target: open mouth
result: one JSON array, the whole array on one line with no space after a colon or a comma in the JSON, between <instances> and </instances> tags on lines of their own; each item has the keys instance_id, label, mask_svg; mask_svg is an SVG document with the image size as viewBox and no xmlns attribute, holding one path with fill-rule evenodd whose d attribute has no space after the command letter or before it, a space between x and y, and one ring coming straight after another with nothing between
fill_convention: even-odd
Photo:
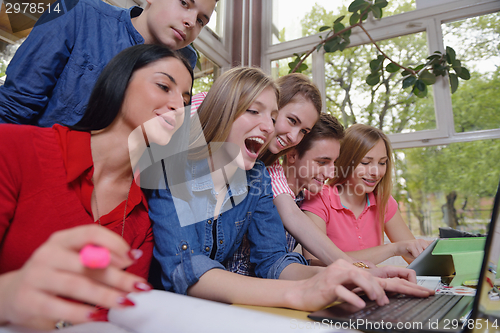
<instances>
[{"instance_id":1,"label":"open mouth","mask_svg":"<svg viewBox=\"0 0 500 333\"><path fill-rule=\"evenodd\" d=\"M246 139L245 140L245 146L248 151L253 154L258 154L258 153L264 144L264 140L262 138L256 137L251 137Z\"/></svg>"}]
</instances>

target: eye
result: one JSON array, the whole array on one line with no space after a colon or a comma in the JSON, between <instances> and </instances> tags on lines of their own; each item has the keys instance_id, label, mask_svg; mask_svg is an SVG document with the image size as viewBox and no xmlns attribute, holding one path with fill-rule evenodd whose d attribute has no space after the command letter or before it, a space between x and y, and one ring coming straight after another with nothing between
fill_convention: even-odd
<instances>
[{"instance_id":1,"label":"eye","mask_svg":"<svg viewBox=\"0 0 500 333\"><path fill-rule=\"evenodd\" d=\"M188 5L187 1L181 0L180 1L180 2L183 7L187 7Z\"/></svg>"},{"instance_id":2,"label":"eye","mask_svg":"<svg viewBox=\"0 0 500 333\"><path fill-rule=\"evenodd\" d=\"M293 118L289 117L288 119L292 125L294 125L298 122Z\"/></svg>"},{"instance_id":3,"label":"eye","mask_svg":"<svg viewBox=\"0 0 500 333\"><path fill-rule=\"evenodd\" d=\"M304 129L302 129L301 132L305 135L306 135L310 132L308 130Z\"/></svg>"},{"instance_id":4,"label":"eye","mask_svg":"<svg viewBox=\"0 0 500 333\"><path fill-rule=\"evenodd\" d=\"M259 114L259 112L255 110L248 109L247 112L249 112L251 114L255 115Z\"/></svg>"},{"instance_id":5,"label":"eye","mask_svg":"<svg viewBox=\"0 0 500 333\"><path fill-rule=\"evenodd\" d=\"M276 119L272 117L273 118L271 118L274 126L276 123Z\"/></svg>"},{"instance_id":6,"label":"eye","mask_svg":"<svg viewBox=\"0 0 500 333\"><path fill-rule=\"evenodd\" d=\"M159 83L157 83L157 85L158 87L166 92L169 92L170 90L170 88L166 85Z\"/></svg>"},{"instance_id":7,"label":"eye","mask_svg":"<svg viewBox=\"0 0 500 333\"><path fill-rule=\"evenodd\" d=\"M321 166L326 165L326 162L324 161L317 161L317 164Z\"/></svg>"},{"instance_id":8,"label":"eye","mask_svg":"<svg viewBox=\"0 0 500 333\"><path fill-rule=\"evenodd\" d=\"M383 161L385 162L379 162L380 165L385 166L387 163L387 161Z\"/></svg>"},{"instance_id":9,"label":"eye","mask_svg":"<svg viewBox=\"0 0 500 333\"><path fill-rule=\"evenodd\" d=\"M369 162L360 162L360 164L365 165L369 165Z\"/></svg>"},{"instance_id":10,"label":"eye","mask_svg":"<svg viewBox=\"0 0 500 333\"><path fill-rule=\"evenodd\" d=\"M204 21L202 19L198 18L197 21L203 28L205 25Z\"/></svg>"}]
</instances>

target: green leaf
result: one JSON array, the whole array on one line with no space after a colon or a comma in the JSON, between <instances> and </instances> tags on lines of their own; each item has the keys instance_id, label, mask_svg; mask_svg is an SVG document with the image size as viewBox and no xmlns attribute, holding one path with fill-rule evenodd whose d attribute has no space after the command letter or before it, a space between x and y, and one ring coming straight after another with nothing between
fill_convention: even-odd
<instances>
[{"instance_id":1,"label":"green leaf","mask_svg":"<svg viewBox=\"0 0 500 333\"><path fill-rule=\"evenodd\" d=\"M382 12L381 8L380 8L376 6L372 6L371 8L371 12L372 11L375 18L381 18L382 16Z\"/></svg>"},{"instance_id":2,"label":"green leaf","mask_svg":"<svg viewBox=\"0 0 500 333\"><path fill-rule=\"evenodd\" d=\"M433 73L438 76L445 76L447 72L446 69L447 69L446 66L444 66L440 64L436 64L434 65L433 66Z\"/></svg>"},{"instance_id":3,"label":"green leaf","mask_svg":"<svg viewBox=\"0 0 500 333\"><path fill-rule=\"evenodd\" d=\"M349 45L350 41L351 40L347 39L345 40L341 43L339 45L339 51L342 51Z\"/></svg>"},{"instance_id":4,"label":"green leaf","mask_svg":"<svg viewBox=\"0 0 500 333\"><path fill-rule=\"evenodd\" d=\"M419 71L424 68L424 64L422 64L420 65L415 68L414 67L414 71L418 72Z\"/></svg>"},{"instance_id":5,"label":"green leaf","mask_svg":"<svg viewBox=\"0 0 500 333\"><path fill-rule=\"evenodd\" d=\"M435 83L436 81L436 76L428 71L427 69L420 74L419 79L421 81L426 85L431 85Z\"/></svg>"},{"instance_id":6,"label":"green leaf","mask_svg":"<svg viewBox=\"0 0 500 333\"><path fill-rule=\"evenodd\" d=\"M387 6L388 4L389 3L385 0L376 0L374 4L376 6L382 9L383 8Z\"/></svg>"},{"instance_id":7,"label":"green leaf","mask_svg":"<svg viewBox=\"0 0 500 333\"><path fill-rule=\"evenodd\" d=\"M409 70L405 70L400 74L404 77L412 74L410 73L412 72L407 71Z\"/></svg>"},{"instance_id":8,"label":"green leaf","mask_svg":"<svg viewBox=\"0 0 500 333\"><path fill-rule=\"evenodd\" d=\"M415 86L418 90L423 91L427 88L424 87L426 86L424 82L422 80L418 79L417 80L415 83Z\"/></svg>"},{"instance_id":9,"label":"green leaf","mask_svg":"<svg viewBox=\"0 0 500 333\"><path fill-rule=\"evenodd\" d=\"M342 16L341 16L334 21L334 25L341 22L345 17L345 15L344 15Z\"/></svg>"},{"instance_id":10,"label":"green leaf","mask_svg":"<svg viewBox=\"0 0 500 333\"><path fill-rule=\"evenodd\" d=\"M316 50L318 53L323 45L322 44L318 44L316 47Z\"/></svg>"},{"instance_id":11,"label":"green leaf","mask_svg":"<svg viewBox=\"0 0 500 333\"><path fill-rule=\"evenodd\" d=\"M383 62L384 58L385 57L380 58L380 56L370 61L370 68L373 74L373 72L375 72L379 71L382 67Z\"/></svg>"},{"instance_id":12,"label":"green leaf","mask_svg":"<svg viewBox=\"0 0 500 333\"><path fill-rule=\"evenodd\" d=\"M402 83L402 88L405 89L409 87L414 85L416 83L417 79L417 78L413 76L408 76L410 77L405 78Z\"/></svg>"},{"instance_id":13,"label":"green leaf","mask_svg":"<svg viewBox=\"0 0 500 333\"><path fill-rule=\"evenodd\" d=\"M356 13L352 14L349 21L350 23L350 25L354 25L354 24L358 23L358 22L360 18L360 14L359 13Z\"/></svg>"},{"instance_id":14,"label":"green leaf","mask_svg":"<svg viewBox=\"0 0 500 333\"><path fill-rule=\"evenodd\" d=\"M336 23L334 26L334 32L337 33L342 30L346 28L345 27L342 23Z\"/></svg>"},{"instance_id":15,"label":"green leaf","mask_svg":"<svg viewBox=\"0 0 500 333\"><path fill-rule=\"evenodd\" d=\"M319 28L319 32L326 31L324 30L329 30L332 28L329 26L323 26Z\"/></svg>"},{"instance_id":16,"label":"green leaf","mask_svg":"<svg viewBox=\"0 0 500 333\"><path fill-rule=\"evenodd\" d=\"M349 29L347 30L341 35L344 39L348 39L351 35L352 31L353 30Z\"/></svg>"},{"instance_id":17,"label":"green leaf","mask_svg":"<svg viewBox=\"0 0 500 333\"><path fill-rule=\"evenodd\" d=\"M458 76L459 74L460 76L462 68L461 65L461 61L459 60L455 60L452 65L452 66Z\"/></svg>"},{"instance_id":18,"label":"green leaf","mask_svg":"<svg viewBox=\"0 0 500 333\"><path fill-rule=\"evenodd\" d=\"M453 48L447 46L446 49L446 55L447 61L449 64L453 64L454 63L456 58L456 54Z\"/></svg>"},{"instance_id":19,"label":"green leaf","mask_svg":"<svg viewBox=\"0 0 500 333\"><path fill-rule=\"evenodd\" d=\"M308 65L304 63L302 63L299 67L296 72L301 73L306 70L308 69Z\"/></svg>"},{"instance_id":20,"label":"green leaf","mask_svg":"<svg viewBox=\"0 0 500 333\"><path fill-rule=\"evenodd\" d=\"M336 37L334 38L326 43L325 42L324 48L325 52L330 53L334 52L338 50L341 39L340 37Z\"/></svg>"},{"instance_id":21,"label":"green leaf","mask_svg":"<svg viewBox=\"0 0 500 333\"><path fill-rule=\"evenodd\" d=\"M366 83L371 86L374 86L380 82L380 75L377 73L373 73L369 75L368 76L366 79Z\"/></svg>"},{"instance_id":22,"label":"green leaf","mask_svg":"<svg viewBox=\"0 0 500 333\"><path fill-rule=\"evenodd\" d=\"M353 13L359 10L365 4L365 0L355 0L349 5L348 10L348 11Z\"/></svg>"},{"instance_id":23,"label":"green leaf","mask_svg":"<svg viewBox=\"0 0 500 333\"><path fill-rule=\"evenodd\" d=\"M427 95L428 89L427 91L427 87L425 84L421 85L417 85L419 81L417 81L412 91L412 93L416 95L419 98L423 98Z\"/></svg>"},{"instance_id":24,"label":"green leaf","mask_svg":"<svg viewBox=\"0 0 500 333\"><path fill-rule=\"evenodd\" d=\"M459 84L459 83L457 75L453 73L449 73L449 80L451 88L452 95L457 89Z\"/></svg>"},{"instance_id":25,"label":"green leaf","mask_svg":"<svg viewBox=\"0 0 500 333\"><path fill-rule=\"evenodd\" d=\"M461 67L461 73L457 73L460 78L464 80L469 80L471 76L470 75L469 71L465 67Z\"/></svg>"},{"instance_id":26,"label":"green leaf","mask_svg":"<svg viewBox=\"0 0 500 333\"><path fill-rule=\"evenodd\" d=\"M389 63L386 67L386 71L390 73L394 73L398 71L399 71L400 67L395 64L391 62L392 63Z\"/></svg>"}]
</instances>

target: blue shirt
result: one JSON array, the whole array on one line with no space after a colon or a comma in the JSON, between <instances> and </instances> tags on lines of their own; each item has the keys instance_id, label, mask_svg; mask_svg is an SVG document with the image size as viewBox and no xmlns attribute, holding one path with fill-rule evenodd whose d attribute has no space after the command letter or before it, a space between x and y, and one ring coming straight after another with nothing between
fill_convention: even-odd
<instances>
[{"instance_id":1,"label":"blue shirt","mask_svg":"<svg viewBox=\"0 0 500 333\"><path fill-rule=\"evenodd\" d=\"M127 47L144 43L144 39L132 25L131 18L139 15L143 11L139 6L125 9L109 5L99 0L58 0L51 8L42 15L24 43L19 48L7 69L5 85L0 86L0 123L31 124L50 128L55 122L74 126L82 117L93 87L99 75L105 66L114 56ZM197 57L193 49L190 47L183 49L183 54L194 67ZM58 4L60 12L53 11Z\"/></svg>"},{"instance_id":2,"label":"blue shirt","mask_svg":"<svg viewBox=\"0 0 500 333\"><path fill-rule=\"evenodd\" d=\"M173 290L178 293L186 294L189 287L197 282L204 273L213 268L224 269L223 262L230 258L241 244L245 233L250 245L250 261L255 264L255 274L259 277L277 279L285 267L292 263L308 264L299 253L287 253L284 227L273 201L270 177L263 163L258 160L251 170L244 172L244 182L240 178L231 180L221 211L215 222L213 216L215 208L216 198L209 167L206 159L197 162L189 161L186 176L189 181L187 189L191 198L182 202L177 198L173 198L169 188L154 191L149 201L150 217L153 222L153 231L155 239L154 255L161 265L162 271L162 281L166 290ZM205 212L205 218L197 223L199 212ZM212 252L214 244L218 247ZM210 258L211 252L214 259Z\"/></svg>"}]
</instances>

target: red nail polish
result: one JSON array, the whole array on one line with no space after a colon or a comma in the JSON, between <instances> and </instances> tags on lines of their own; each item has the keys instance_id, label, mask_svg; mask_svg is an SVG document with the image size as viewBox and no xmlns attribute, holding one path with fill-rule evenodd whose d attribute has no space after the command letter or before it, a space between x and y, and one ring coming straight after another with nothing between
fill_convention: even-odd
<instances>
[{"instance_id":1,"label":"red nail polish","mask_svg":"<svg viewBox=\"0 0 500 333\"><path fill-rule=\"evenodd\" d=\"M117 298L117 303L121 305L126 307L130 306L134 306L136 304L131 301L131 300L126 297L123 297L121 296Z\"/></svg>"},{"instance_id":2,"label":"red nail polish","mask_svg":"<svg viewBox=\"0 0 500 333\"><path fill-rule=\"evenodd\" d=\"M148 291L153 289L153 288L149 283L139 282L135 282L134 284L134 288L139 291Z\"/></svg>"},{"instance_id":3,"label":"red nail polish","mask_svg":"<svg viewBox=\"0 0 500 333\"><path fill-rule=\"evenodd\" d=\"M139 249L131 249L128 253L129 258L135 261L139 259L143 254L143 251Z\"/></svg>"},{"instance_id":4,"label":"red nail polish","mask_svg":"<svg viewBox=\"0 0 500 333\"><path fill-rule=\"evenodd\" d=\"M93 321L107 321L107 311L99 310L95 311L88 314L88 318Z\"/></svg>"}]
</instances>

